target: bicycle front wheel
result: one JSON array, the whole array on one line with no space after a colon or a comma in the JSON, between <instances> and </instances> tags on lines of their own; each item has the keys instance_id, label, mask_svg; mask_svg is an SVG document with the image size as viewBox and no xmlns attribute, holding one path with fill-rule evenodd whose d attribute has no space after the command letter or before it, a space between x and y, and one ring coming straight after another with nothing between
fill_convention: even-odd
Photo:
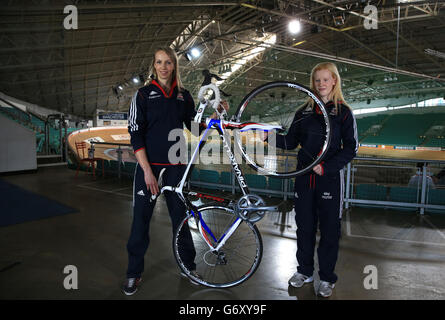
<instances>
[{"instance_id":1,"label":"bicycle front wheel","mask_svg":"<svg viewBox=\"0 0 445 320\"><path fill-rule=\"evenodd\" d=\"M194 217L190 215L185 218L177 229L173 241L174 255L179 266L188 277L202 285L214 288L223 288L232 287L240 284L252 276L259 266L262 256L263 248L261 236L256 226L243 221L230 236L227 233L231 226L240 219L233 210L225 207L210 206L201 208L194 214L199 216L202 223L198 224ZM214 249L225 239L225 244L218 250ZM199 277L195 276L191 271L196 271ZM194 254L194 260L189 257Z\"/></svg>"},{"instance_id":2,"label":"bicycle front wheel","mask_svg":"<svg viewBox=\"0 0 445 320\"><path fill-rule=\"evenodd\" d=\"M249 165L262 174L282 178L291 178L308 172L324 158L329 146L331 133L329 117L324 104L321 99L308 88L299 84L285 81L277 81L265 84L253 90L242 100L235 114L235 118L238 123L261 123L279 126L283 129L279 131L269 131L269 137L268 142L263 142L262 134L255 125L246 125L234 131L236 151L240 152ZM314 141L308 148L298 145L292 150L281 149L274 144L279 135L286 135L292 124L305 121L313 115L307 104L309 100L314 101L314 106L317 110L318 116L316 122L316 126L312 126L310 130L300 125L299 135L304 136L307 141ZM302 156L297 156L300 152Z\"/></svg>"}]
</instances>

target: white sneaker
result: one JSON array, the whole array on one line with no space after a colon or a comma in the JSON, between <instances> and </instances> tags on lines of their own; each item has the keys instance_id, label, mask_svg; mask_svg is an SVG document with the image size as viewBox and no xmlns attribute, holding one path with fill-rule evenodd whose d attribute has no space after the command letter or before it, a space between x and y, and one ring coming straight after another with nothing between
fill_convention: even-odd
<instances>
[{"instance_id":1,"label":"white sneaker","mask_svg":"<svg viewBox=\"0 0 445 320\"><path fill-rule=\"evenodd\" d=\"M320 283L318 289L316 290L316 294L325 298L330 297L336 284L325 281L320 281Z\"/></svg>"},{"instance_id":2,"label":"white sneaker","mask_svg":"<svg viewBox=\"0 0 445 320\"><path fill-rule=\"evenodd\" d=\"M295 272L293 276L289 279L288 283L292 286L298 288L302 287L305 283L311 283L313 280L313 276L309 277L298 272Z\"/></svg>"}]
</instances>

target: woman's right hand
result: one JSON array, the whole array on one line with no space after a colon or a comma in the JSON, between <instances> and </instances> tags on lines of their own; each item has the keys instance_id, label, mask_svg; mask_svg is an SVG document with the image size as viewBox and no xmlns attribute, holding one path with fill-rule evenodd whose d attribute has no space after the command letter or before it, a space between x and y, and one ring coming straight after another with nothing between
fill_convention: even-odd
<instances>
[{"instance_id":1,"label":"woman's right hand","mask_svg":"<svg viewBox=\"0 0 445 320\"><path fill-rule=\"evenodd\" d=\"M147 188L151 193L153 195L157 195L159 192L159 188L158 183L156 178L152 172L145 172L144 170L144 178Z\"/></svg>"}]
</instances>

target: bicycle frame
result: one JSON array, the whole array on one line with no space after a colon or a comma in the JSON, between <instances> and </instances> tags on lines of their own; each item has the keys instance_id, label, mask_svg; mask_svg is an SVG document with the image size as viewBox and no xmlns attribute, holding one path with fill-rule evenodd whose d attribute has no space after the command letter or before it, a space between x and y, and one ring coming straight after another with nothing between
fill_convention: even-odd
<instances>
[{"instance_id":1,"label":"bicycle frame","mask_svg":"<svg viewBox=\"0 0 445 320\"><path fill-rule=\"evenodd\" d=\"M197 220L199 231L211 250L216 251L223 247L226 241L237 228L243 220L239 217L237 217L233 224L225 232L220 239L216 239L209 227L205 223L201 216L197 207L192 204L184 194L184 189L185 184L188 178L191 173L191 169L194 162L199 155L200 149L205 145L211 129L217 130L220 137L223 142L223 146L230 160L233 172L234 172L243 195L249 195L249 190L242 171L237 161L233 151L228 142L226 137L225 126L240 127L240 124L229 122L219 119L211 119L208 122L207 127L199 143L195 149L191 158L186 168L182 178L177 187L169 186L162 187L160 193L161 194L165 191L171 191L177 193L180 198L185 204L187 208ZM228 205L230 202L225 199L202 194L201 198L209 198L220 202L224 202ZM206 231L218 245L214 248L204 231ZM261 129L266 131L278 128L275 126L267 126ZM185 192L189 195L194 195L194 192ZM255 124L261 128L265 125L259 124ZM271 209L268 207L264 207L264 210ZM253 126L250 122L247 126ZM194 214L198 211L198 215Z\"/></svg>"},{"instance_id":2,"label":"bicycle frame","mask_svg":"<svg viewBox=\"0 0 445 320\"><path fill-rule=\"evenodd\" d=\"M210 130L217 130L218 133L223 143L223 148L225 149L243 195L244 196L249 194L249 189L242 171L237 161L232 148L229 144L226 135L225 127L233 129L237 128L243 131L243 129L257 129L265 131L276 129L281 129L281 127L272 125L255 123L250 122L244 124L223 120L224 112L220 114L217 110L220 119L206 119L207 127L192 155L181 180L176 187L170 186L165 186L160 189L160 195L165 191L175 192L184 203L193 216L197 219L198 228L203 238L206 242L211 250L217 251L224 245L226 241L237 228L243 220L238 216L233 223L219 239L216 239L209 227L205 223L200 214L198 208L191 203L184 194L184 187L188 178L191 173L192 166L198 156L201 149L205 144L210 133ZM195 117L195 121L199 122L208 102L204 97L204 93L206 89L212 89L216 96L216 103L219 104L219 90L215 85L211 84L200 88L198 97L200 104L198 108L198 112ZM227 206L231 203L225 199L206 195L202 197L212 198L220 202L225 202ZM216 248L212 246L211 242L205 234L205 230L212 238L218 244ZM259 212L262 208L265 211L274 207L259 207ZM152 200L158 197L153 195ZM188 195L193 195L189 191ZM194 214L198 211L198 215Z\"/></svg>"},{"instance_id":3,"label":"bicycle frame","mask_svg":"<svg viewBox=\"0 0 445 320\"><path fill-rule=\"evenodd\" d=\"M200 149L205 145L211 129L216 129L219 135L222 140L228 156L231 162L232 168L235 173L243 195L249 194L249 190L242 172L237 162L231 147L229 145L225 136L225 131L222 125L222 120L218 119L211 119L208 123L207 127L199 142L186 168L182 178L177 187L165 186L161 189L161 194L164 190L169 191L176 192L180 198L194 217L197 218L199 231L205 240L211 250L219 250L230 236L236 229L242 221L238 216L235 221L223 235L220 239L216 239L212 232L206 224L199 213L198 208L191 203L184 194L184 187L188 178L191 173L191 169L194 162L199 155ZM218 245L216 248L212 246L211 242L205 234L204 229ZM210 196L206 196L211 198L220 202L228 202L224 199ZM189 193L187 194L191 195L194 193ZM198 215L194 214L198 211ZM206 195L203 196L205 199Z\"/></svg>"}]
</instances>

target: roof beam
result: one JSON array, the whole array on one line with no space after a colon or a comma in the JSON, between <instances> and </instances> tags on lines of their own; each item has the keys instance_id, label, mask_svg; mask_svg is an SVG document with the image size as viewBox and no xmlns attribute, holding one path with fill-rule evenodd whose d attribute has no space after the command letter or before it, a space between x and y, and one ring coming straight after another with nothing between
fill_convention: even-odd
<instances>
[{"instance_id":1,"label":"roof beam","mask_svg":"<svg viewBox=\"0 0 445 320\"><path fill-rule=\"evenodd\" d=\"M79 11L98 10L111 9L109 10L124 9L137 9L146 8L150 9L154 8L197 7L206 7L229 6L238 6L239 2L210 1L196 2L192 1L170 2L162 2L154 3L151 1L135 3L136 2L126 3L108 3L108 1L104 1L104 4L96 4L88 3L76 4L76 6ZM23 11L32 12L58 11L63 12L65 5L61 4L59 5L23 6L2 6L2 14L15 12L22 13ZM103 14L107 13L105 10Z\"/></svg>"},{"instance_id":2,"label":"roof beam","mask_svg":"<svg viewBox=\"0 0 445 320\"><path fill-rule=\"evenodd\" d=\"M183 19L185 20L158 21L134 23L119 24L118 27L119 29L130 28L135 28L140 27L146 25L157 25L161 23L167 25L188 24L198 19ZM58 23L51 27L40 27L32 28L31 34L42 33L54 32L61 31L65 31L65 30L62 24ZM14 28L4 27L0 29L0 34L29 34L30 32L29 27L25 28ZM117 26L113 24L109 24L107 25L102 25L82 26L81 31L95 31L100 30L115 29ZM93 22L97 23L99 21L95 20Z\"/></svg>"},{"instance_id":3,"label":"roof beam","mask_svg":"<svg viewBox=\"0 0 445 320\"><path fill-rule=\"evenodd\" d=\"M350 59L321 53L292 47L290 47L278 44L264 44L275 48L279 50L297 53L304 55L326 59L349 64L364 67L380 70L387 72L395 73L400 74L422 78L430 79L440 81L445 81L445 78L440 78L424 74L412 72L400 69L364 62ZM263 44L259 40L257 44ZM250 40L254 42L256 40Z\"/></svg>"},{"instance_id":4,"label":"roof beam","mask_svg":"<svg viewBox=\"0 0 445 320\"><path fill-rule=\"evenodd\" d=\"M29 52L45 51L57 49L63 49L67 50L74 49L97 48L107 48L111 46L119 46L127 44L132 44L134 41L134 39L123 39L121 40L91 43L90 41L85 43L66 44L62 43L61 44L40 46L26 47L0 48L0 54L3 54ZM162 37L155 37L143 38L139 39L139 43L151 43L155 41L168 41L172 39L172 36L166 36Z\"/></svg>"}]
</instances>

